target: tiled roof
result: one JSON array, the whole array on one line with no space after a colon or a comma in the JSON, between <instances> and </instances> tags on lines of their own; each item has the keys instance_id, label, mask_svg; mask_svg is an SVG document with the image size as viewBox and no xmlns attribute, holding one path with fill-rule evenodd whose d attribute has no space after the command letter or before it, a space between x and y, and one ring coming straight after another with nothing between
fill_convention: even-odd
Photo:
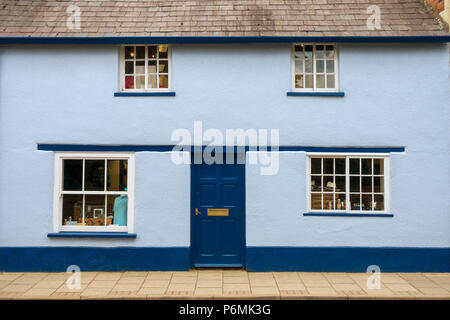
<instances>
[{"instance_id":1,"label":"tiled roof","mask_svg":"<svg viewBox=\"0 0 450 320\"><path fill-rule=\"evenodd\" d=\"M56 0L52 1L24 0L0 0L0 37L118 37L135 36L293 36L297 37L310 36L407 36L430 35L448 35L437 20L427 12L421 0L231 0L227 1L205 0L190 1L172 0L136 0L108 1L92 0L76 1ZM381 15L380 29L368 30L367 21L372 14L366 12L371 5L379 6ZM67 20L71 13L66 11L71 4L80 8L80 29L67 28Z\"/></svg>"}]
</instances>

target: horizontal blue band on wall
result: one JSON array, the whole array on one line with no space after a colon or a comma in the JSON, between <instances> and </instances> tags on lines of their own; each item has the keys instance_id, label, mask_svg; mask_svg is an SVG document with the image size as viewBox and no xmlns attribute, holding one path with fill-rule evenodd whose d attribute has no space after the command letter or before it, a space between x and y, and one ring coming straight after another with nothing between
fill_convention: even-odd
<instances>
[{"instance_id":1,"label":"horizontal blue band on wall","mask_svg":"<svg viewBox=\"0 0 450 320\"><path fill-rule=\"evenodd\" d=\"M325 43L329 42L344 43L407 43L442 42L440 43L450 42L450 36L445 35L429 36L334 36L311 37L261 36L233 36L229 37L213 36L206 36L166 37L0 37L0 44L159 44L163 43L172 44L185 43L190 44L251 43L287 43L304 42Z\"/></svg>"},{"instance_id":2,"label":"horizontal blue band on wall","mask_svg":"<svg viewBox=\"0 0 450 320\"><path fill-rule=\"evenodd\" d=\"M136 234L120 232L61 232L57 233L48 233L47 237L60 238L136 238L137 236Z\"/></svg>"},{"instance_id":3,"label":"horizontal blue band on wall","mask_svg":"<svg viewBox=\"0 0 450 320\"><path fill-rule=\"evenodd\" d=\"M37 149L43 151L83 151L87 152L91 151L104 152L141 152L145 151L162 152L168 152L173 151L175 145L93 145L59 144L37 144ZM253 151L281 151L291 151L314 152L335 152L358 153L380 153L401 152L405 152L405 147L319 147L297 146L279 146L278 148L268 147L252 147L247 146L243 147L234 147L234 152ZM192 146L176 146L179 148L184 148L184 151L190 151L197 152L196 147ZM202 146L202 151L205 147L207 146Z\"/></svg>"},{"instance_id":4,"label":"horizontal blue band on wall","mask_svg":"<svg viewBox=\"0 0 450 320\"><path fill-rule=\"evenodd\" d=\"M116 92L115 91L114 96L119 97L130 97L149 96L176 96L176 93L174 92Z\"/></svg>"},{"instance_id":5,"label":"horizontal blue band on wall","mask_svg":"<svg viewBox=\"0 0 450 320\"><path fill-rule=\"evenodd\" d=\"M395 215L391 214L380 214L372 213L374 214L368 213L337 213L329 212L331 213L323 212L306 212L308 213L303 213L303 216L321 216L328 217L332 216L341 217L392 217Z\"/></svg>"},{"instance_id":6,"label":"horizontal blue band on wall","mask_svg":"<svg viewBox=\"0 0 450 320\"><path fill-rule=\"evenodd\" d=\"M380 266L381 272L450 272L450 248L417 248L395 247L247 247L246 252L246 266L248 271L260 272L267 271L294 271L317 272L366 272L367 268L372 265Z\"/></svg>"},{"instance_id":7,"label":"horizontal blue band on wall","mask_svg":"<svg viewBox=\"0 0 450 320\"><path fill-rule=\"evenodd\" d=\"M332 97L344 97L346 93L342 92L287 92L287 96L313 96Z\"/></svg>"},{"instance_id":8,"label":"horizontal blue band on wall","mask_svg":"<svg viewBox=\"0 0 450 320\"><path fill-rule=\"evenodd\" d=\"M190 254L189 247L114 247L110 248L90 247L0 247L0 271L19 272L65 272L68 266L73 265L79 266L81 271L116 271L131 270L136 271L153 270L166 271L170 270L175 271L182 271L190 269Z\"/></svg>"}]
</instances>

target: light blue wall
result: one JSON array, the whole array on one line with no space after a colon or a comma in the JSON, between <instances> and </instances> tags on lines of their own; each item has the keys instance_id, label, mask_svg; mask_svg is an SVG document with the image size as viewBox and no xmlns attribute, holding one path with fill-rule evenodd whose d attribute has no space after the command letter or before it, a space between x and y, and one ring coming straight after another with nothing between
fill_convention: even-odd
<instances>
[{"instance_id":1,"label":"light blue wall","mask_svg":"<svg viewBox=\"0 0 450 320\"><path fill-rule=\"evenodd\" d=\"M193 128L193 120L203 120L204 129L211 128L280 128L280 145L327 146L406 146L406 153L391 156L391 208L395 218L338 218L302 217L305 207L305 155L301 153L281 153L280 175L268 177L259 176L259 168L247 166L247 244L254 246L278 245L307 246L321 245L388 246L449 246L450 190L450 146L449 142L450 98L448 46L439 44L342 44L339 51L340 89L347 95L343 98L305 97L287 97L286 92L291 90L290 45L177 45L173 47L172 84L177 97L114 97L113 92L118 91L119 75L118 48L114 46L0 46L0 246L81 245L118 246L189 246L189 166L174 166L170 161L170 154L138 153L136 157L135 240L49 239L45 236L52 228L53 153L36 151L36 143L113 144L173 144L169 137L175 128Z\"/></svg>"}]
</instances>

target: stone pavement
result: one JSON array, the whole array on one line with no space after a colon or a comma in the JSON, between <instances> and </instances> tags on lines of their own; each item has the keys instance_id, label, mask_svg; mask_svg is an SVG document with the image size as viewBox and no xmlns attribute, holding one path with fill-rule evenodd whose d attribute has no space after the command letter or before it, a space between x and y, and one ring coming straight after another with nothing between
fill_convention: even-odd
<instances>
[{"instance_id":1,"label":"stone pavement","mask_svg":"<svg viewBox=\"0 0 450 320\"><path fill-rule=\"evenodd\" d=\"M193 270L184 272L81 272L81 287L77 289L69 289L66 284L69 275L65 273L0 273L0 299L450 299L450 273L381 273L381 289L368 289L366 283L369 275L365 273L318 273L296 272L248 272L241 270Z\"/></svg>"}]
</instances>

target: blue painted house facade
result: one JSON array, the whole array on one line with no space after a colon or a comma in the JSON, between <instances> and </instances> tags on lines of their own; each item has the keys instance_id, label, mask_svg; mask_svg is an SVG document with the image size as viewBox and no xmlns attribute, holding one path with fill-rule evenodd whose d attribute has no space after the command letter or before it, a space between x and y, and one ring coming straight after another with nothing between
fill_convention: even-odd
<instances>
[{"instance_id":1,"label":"blue painted house facade","mask_svg":"<svg viewBox=\"0 0 450 320\"><path fill-rule=\"evenodd\" d=\"M83 270L185 270L198 267L241 267L251 271L365 271L369 266L378 265L382 271L449 271L450 220L449 187L450 126L449 33L429 29L390 33L388 20L381 30L360 34L311 34L298 31L282 34L269 29L256 35L203 33L198 35L169 33L144 35L38 34L34 31L3 29L0 41L0 271L65 271L69 265L78 265Z\"/></svg>"}]
</instances>

